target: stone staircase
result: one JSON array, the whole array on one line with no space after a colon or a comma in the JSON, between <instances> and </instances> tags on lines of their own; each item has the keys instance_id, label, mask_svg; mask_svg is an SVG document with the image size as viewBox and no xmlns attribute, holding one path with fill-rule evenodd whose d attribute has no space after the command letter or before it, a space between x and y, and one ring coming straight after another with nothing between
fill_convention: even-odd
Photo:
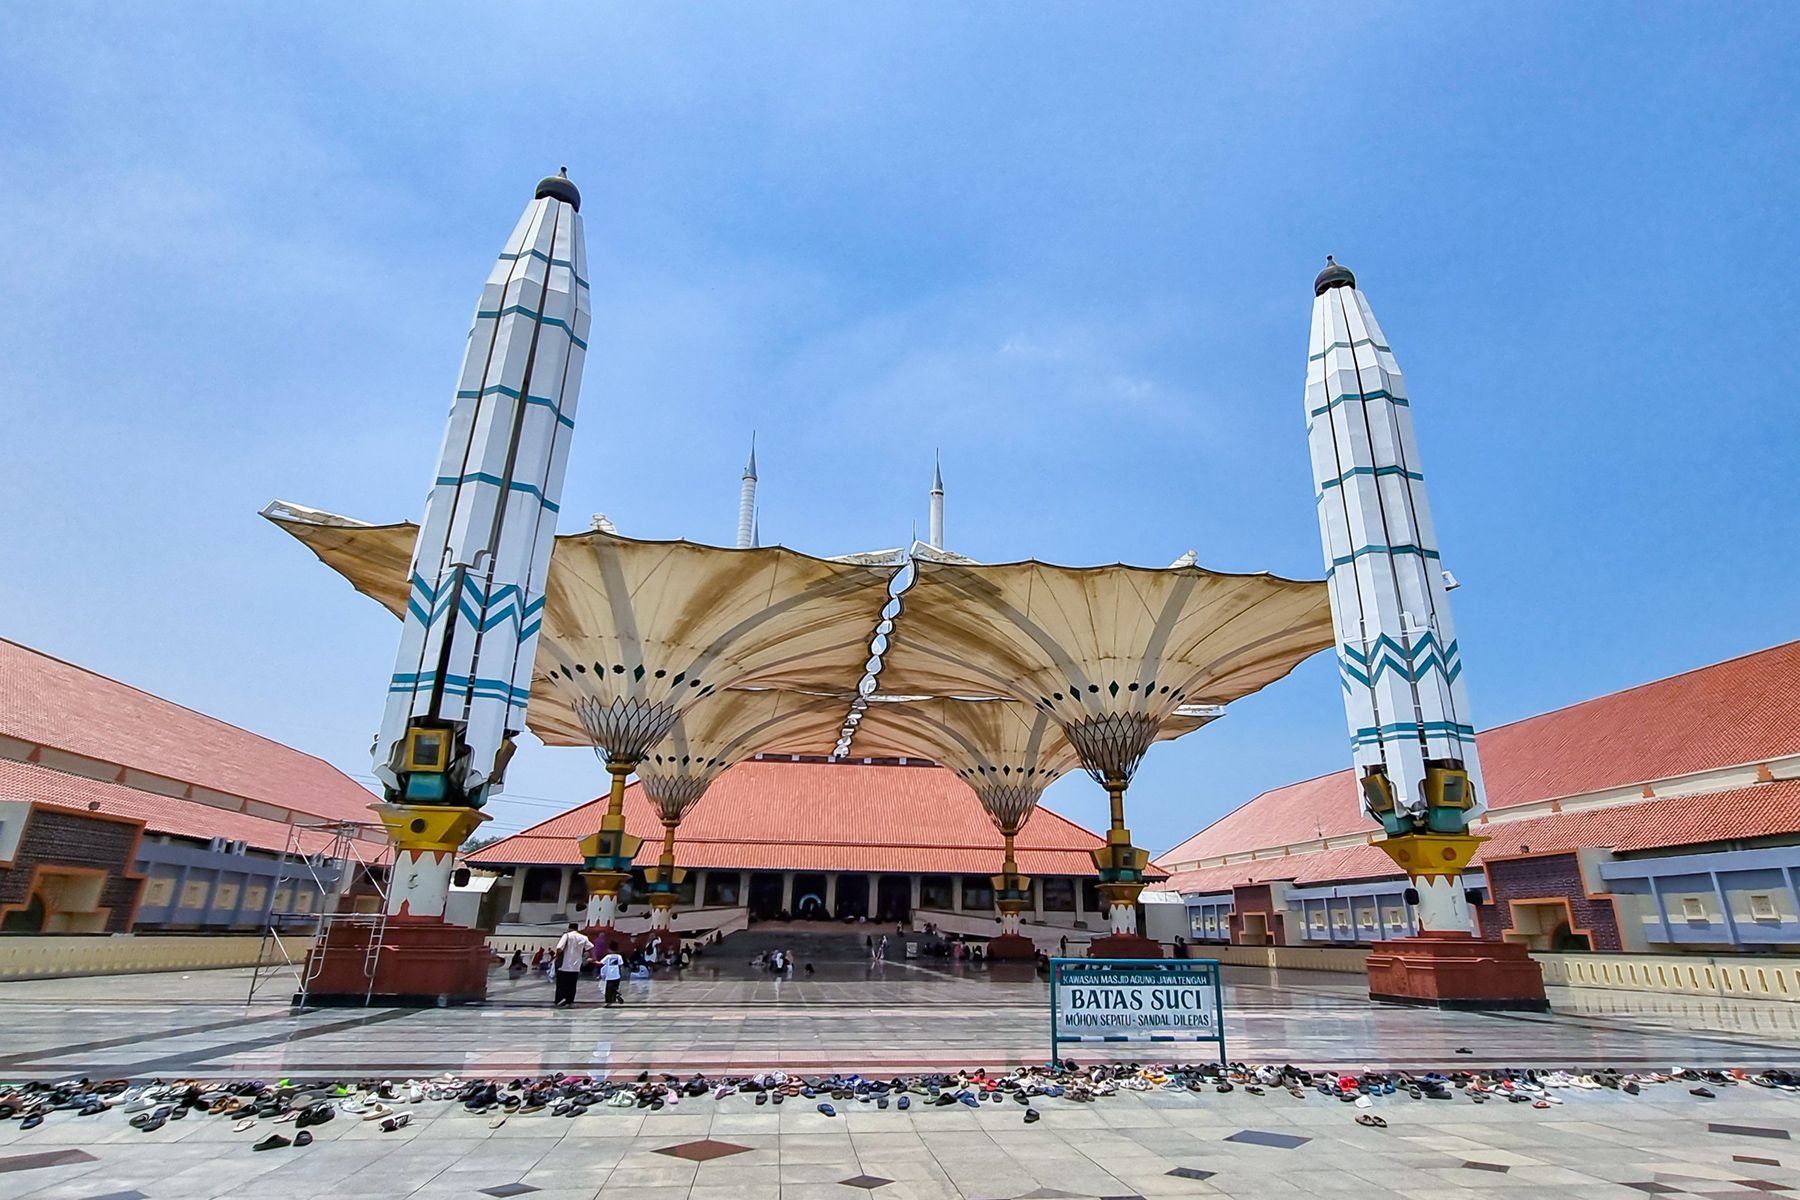
<instances>
[{"instance_id":1,"label":"stone staircase","mask_svg":"<svg viewBox=\"0 0 1800 1200\"><path fill-rule=\"evenodd\" d=\"M764 922L727 935L719 945L706 948L709 958L748 961L763 953L779 949L792 952L799 962L845 962L865 960L868 956L866 938L872 935L878 938L885 932L889 939L888 955L894 958L904 957L904 945L894 935L891 926L847 926L840 923L818 922Z\"/></svg>"}]
</instances>

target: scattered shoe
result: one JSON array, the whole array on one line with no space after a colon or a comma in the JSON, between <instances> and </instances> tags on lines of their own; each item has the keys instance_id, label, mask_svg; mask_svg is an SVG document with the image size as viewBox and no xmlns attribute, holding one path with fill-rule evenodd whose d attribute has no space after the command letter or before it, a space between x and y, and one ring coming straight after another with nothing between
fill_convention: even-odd
<instances>
[{"instance_id":1,"label":"scattered shoe","mask_svg":"<svg viewBox=\"0 0 1800 1200\"><path fill-rule=\"evenodd\" d=\"M288 1147L293 1144L291 1140L279 1134L271 1134L253 1147L254 1151L264 1151Z\"/></svg>"}]
</instances>

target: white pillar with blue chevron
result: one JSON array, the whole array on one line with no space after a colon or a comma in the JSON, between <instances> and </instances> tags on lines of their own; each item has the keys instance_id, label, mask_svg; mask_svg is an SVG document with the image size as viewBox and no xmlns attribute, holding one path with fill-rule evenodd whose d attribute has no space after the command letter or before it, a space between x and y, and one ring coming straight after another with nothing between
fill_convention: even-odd
<instances>
[{"instance_id":1,"label":"white pillar with blue chevron","mask_svg":"<svg viewBox=\"0 0 1800 1200\"><path fill-rule=\"evenodd\" d=\"M391 915L442 918L457 847L484 818L478 810L500 785L516 734L523 731L546 582L586 346L590 316L579 193L565 173L543 179L488 278L475 314L435 478L415 545L401 643L374 759L386 800L377 809L397 846L388 906Z\"/></svg>"},{"instance_id":2,"label":"white pillar with blue chevron","mask_svg":"<svg viewBox=\"0 0 1800 1200\"><path fill-rule=\"evenodd\" d=\"M1468 823L1486 808L1459 651L1406 390L1398 363L1351 271L1329 259L1316 280L1305 400L1315 491L1337 639L1337 659L1363 804L1387 834L1381 845L1414 880L1422 928L1446 932L1466 932L1472 927L1461 877L1481 839L1467 835Z\"/></svg>"}]
</instances>

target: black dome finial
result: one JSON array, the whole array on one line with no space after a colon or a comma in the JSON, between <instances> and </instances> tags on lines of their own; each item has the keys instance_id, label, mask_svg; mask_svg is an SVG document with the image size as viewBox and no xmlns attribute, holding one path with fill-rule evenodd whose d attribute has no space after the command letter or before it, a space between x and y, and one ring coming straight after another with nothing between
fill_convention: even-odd
<instances>
[{"instance_id":1,"label":"black dome finial","mask_svg":"<svg viewBox=\"0 0 1800 1200\"><path fill-rule=\"evenodd\" d=\"M568 177L566 165L560 169L559 174L546 177L538 183L535 194L536 198L551 198L568 203L578 212L580 208L581 199L579 191Z\"/></svg>"},{"instance_id":2,"label":"black dome finial","mask_svg":"<svg viewBox=\"0 0 1800 1200\"><path fill-rule=\"evenodd\" d=\"M1356 284L1355 276L1348 268L1336 263L1333 256L1328 255L1326 266L1315 279L1315 295L1321 295L1326 291L1334 287L1347 286L1354 288Z\"/></svg>"}]
</instances>

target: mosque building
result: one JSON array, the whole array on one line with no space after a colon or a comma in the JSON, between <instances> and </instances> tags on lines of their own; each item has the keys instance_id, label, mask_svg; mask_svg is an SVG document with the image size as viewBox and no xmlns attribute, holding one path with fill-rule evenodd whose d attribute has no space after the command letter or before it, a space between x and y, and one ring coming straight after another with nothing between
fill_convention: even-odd
<instances>
[{"instance_id":1,"label":"mosque building","mask_svg":"<svg viewBox=\"0 0 1800 1200\"><path fill-rule=\"evenodd\" d=\"M772 918L931 923L947 932L986 938L1000 930L992 876L1002 865L1003 840L970 788L949 770L922 759L857 756L852 748L846 757L759 754L723 773L676 833L676 858L689 868L676 905L674 927L687 934ZM473 867L499 873L503 928L542 928L581 918L588 904L579 840L592 831L607 802L602 797L467 854ZM1104 844L1100 836L1040 806L1016 836L1018 869L1031 878L1030 905L1021 926L1047 949L1086 942L1085 931L1105 929L1105 914L1091 852ZM622 912L621 927L631 929L642 920L646 869L656 864L661 823L650 799L635 782L626 789L626 831L644 840ZM926 541L845 556L860 562L886 562L906 554L952 561L971 561L943 547L945 487L940 463L934 463ZM739 549L761 545L757 504L758 470L754 444L741 476L736 537Z\"/></svg>"},{"instance_id":2,"label":"mosque building","mask_svg":"<svg viewBox=\"0 0 1800 1200\"><path fill-rule=\"evenodd\" d=\"M342 874L345 862L377 863L387 852L386 840L372 822L369 790L318 758L15 642L0 640L0 901L0 930L7 933L244 932L307 921L353 881Z\"/></svg>"},{"instance_id":3,"label":"mosque building","mask_svg":"<svg viewBox=\"0 0 1800 1200\"><path fill-rule=\"evenodd\" d=\"M1482 931L1541 950L1700 952L1800 950L1800 642L1787 643L1479 733L1490 807L1471 831L1486 839L1463 880ZM0 643L0 929L8 933L251 932L341 905L356 863L379 876L388 851L366 788L320 759L17 643ZM1003 841L972 791L950 771L920 759L859 757L852 746L844 758L760 754L725 772L679 830L676 854L686 866L673 926L686 933L779 916L915 921L979 939L999 929L993 882ZM1200 944L1368 946L1415 932L1405 878L1377 847L1350 769L1266 791L1159 857L1164 896L1181 896L1187 937ZM599 799L469 853L466 861L497 876L488 913L505 927L547 927L581 917L586 900L579 840L594 828ZM1046 948L1078 947L1107 921L1091 856L1103 838L1039 806L1017 836L1018 870L1032 879L1022 929ZM642 922L643 867L655 865L658 816L636 782L626 790L626 828L644 841L620 926ZM928 539L913 542L912 555L968 561L944 548L943 472L934 470ZM754 449L741 477L736 542L760 544ZM885 561L899 548L850 557Z\"/></svg>"},{"instance_id":4,"label":"mosque building","mask_svg":"<svg viewBox=\"0 0 1800 1200\"><path fill-rule=\"evenodd\" d=\"M1483 933L1543 951L1652 952L1795 951L1800 942L1800 644L1791 642L1480 732L1477 738L1491 806L1471 831L1485 839L1464 879ZM1195 941L1252 945L1371 945L1414 932L1404 894L1409 881L1377 846L1350 768L1264 792L1156 859L1186 903Z\"/></svg>"}]
</instances>

